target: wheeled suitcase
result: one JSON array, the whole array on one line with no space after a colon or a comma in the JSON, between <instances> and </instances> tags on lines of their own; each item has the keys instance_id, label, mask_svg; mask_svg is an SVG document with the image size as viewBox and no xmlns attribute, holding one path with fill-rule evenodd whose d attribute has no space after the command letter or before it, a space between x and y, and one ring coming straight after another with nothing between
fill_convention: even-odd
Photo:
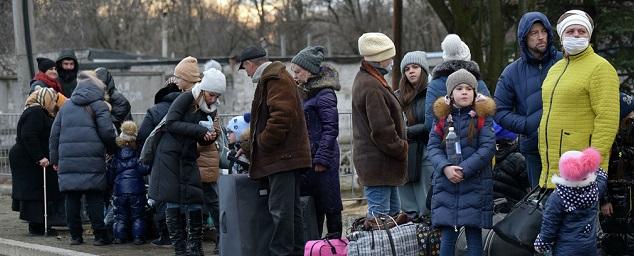
<instances>
[{"instance_id":1,"label":"wheeled suitcase","mask_svg":"<svg viewBox=\"0 0 634 256\"><path fill-rule=\"evenodd\" d=\"M252 180L245 174L232 174L230 175L221 175L218 182L219 194L220 226L220 255L243 256L262 256L269 255L269 243L271 239L273 228L272 218L269 213L267 199L268 201L268 193L265 187L259 182Z\"/></svg>"}]
</instances>

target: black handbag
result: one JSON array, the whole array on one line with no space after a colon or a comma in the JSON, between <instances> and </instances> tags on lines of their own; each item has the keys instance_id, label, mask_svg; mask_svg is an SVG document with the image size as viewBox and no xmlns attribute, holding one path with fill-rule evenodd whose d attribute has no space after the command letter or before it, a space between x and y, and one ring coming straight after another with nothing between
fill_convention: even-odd
<instances>
[{"instance_id":1,"label":"black handbag","mask_svg":"<svg viewBox=\"0 0 634 256\"><path fill-rule=\"evenodd\" d=\"M542 219L547 199L553 189L549 189L536 187L513 207L508 215L502 220L492 227L493 229L500 238L510 243L524 247L534 252L534 248L533 244L541 229Z\"/></svg>"}]
</instances>

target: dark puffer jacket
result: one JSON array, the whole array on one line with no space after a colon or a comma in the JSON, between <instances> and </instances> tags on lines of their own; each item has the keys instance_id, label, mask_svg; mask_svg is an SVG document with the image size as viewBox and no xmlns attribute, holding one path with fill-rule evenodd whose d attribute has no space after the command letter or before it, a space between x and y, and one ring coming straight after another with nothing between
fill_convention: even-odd
<instances>
[{"instance_id":1,"label":"dark puffer jacket","mask_svg":"<svg viewBox=\"0 0 634 256\"><path fill-rule=\"evenodd\" d=\"M564 184L556 184L556 189L549 197L543 215L543 219L540 232L536 240L535 245L544 244L547 246L538 246L541 248L552 246L552 255L597 255L597 218L598 200L604 192L607 186L607 175L603 171L599 171L596 176L596 180L589 185L580 187L571 187Z\"/></svg>"},{"instance_id":2,"label":"dark puffer jacket","mask_svg":"<svg viewBox=\"0 0 634 256\"><path fill-rule=\"evenodd\" d=\"M146 113L143 121L139 129L137 140L137 145L142 146L147 138L151 132L158 124L168 112L169 108L175 99L180 95L180 91L176 88L164 87L157 92L155 96L155 105L149 108Z\"/></svg>"},{"instance_id":3,"label":"dark puffer jacket","mask_svg":"<svg viewBox=\"0 0 634 256\"><path fill-rule=\"evenodd\" d=\"M58 165L59 186L61 192L70 191L99 190L104 191L107 187L105 160L106 153L114 153L116 149L115 138L115 132L107 105L104 101L104 86L97 78L89 78L80 81L71 97L60 110L56 117L52 128L49 145L50 153L50 162L54 165Z\"/></svg>"},{"instance_id":4,"label":"dark puffer jacket","mask_svg":"<svg viewBox=\"0 0 634 256\"><path fill-rule=\"evenodd\" d=\"M431 131L428 146L428 150L434 169L432 181L433 191L431 207L432 215L432 223L435 227L446 226L466 226L484 228L492 228L493 202L493 184L491 166L491 161L495 152L495 136L492 125L495 106L492 99L486 98L476 103L475 110L478 116L486 117L484 125L473 138L470 143L467 138L469 123L472 118L469 114L471 107L459 109L451 108L440 98L434 105L434 113L438 119L447 117L451 113L456 133L460 139L460 143L462 147L462 162L458 165L463 168L464 181L456 184L452 183L444 174L443 168L452 165L447 158L443 136L437 130Z\"/></svg>"},{"instance_id":5,"label":"dark puffer jacket","mask_svg":"<svg viewBox=\"0 0 634 256\"><path fill-rule=\"evenodd\" d=\"M551 66L562 58L562 53L555 49L552 28L546 16L538 12L530 12L523 16L518 26L517 37L521 51L521 57L506 67L500 76L495 91L495 98L497 109L495 118L496 122L505 128L520 135L520 152L527 153L538 153L537 146L537 132L542 114L542 105L541 86ZM531 28L534 23L541 23L548 32L548 42L545 57L540 60L533 57L528 48L526 39Z\"/></svg>"},{"instance_id":6,"label":"dark puffer jacket","mask_svg":"<svg viewBox=\"0 0 634 256\"><path fill-rule=\"evenodd\" d=\"M122 123L127 120L132 120L131 111L131 106L129 102L125 96L119 92L115 86L115 84L111 74L106 68L100 67L95 70L97 76L106 86L106 92L109 98L105 99L112 105L111 116L112 120L118 131Z\"/></svg>"},{"instance_id":7,"label":"dark puffer jacket","mask_svg":"<svg viewBox=\"0 0 634 256\"><path fill-rule=\"evenodd\" d=\"M152 167L150 178L149 196L154 200L173 203L192 204L202 204L203 193L200 174L196 161L198 157L197 142L203 145L209 145L214 141L204 141L204 136L208 130L204 126L199 125L199 121L207 120L207 115L199 110L194 111L194 98L191 91L180 94L170 107L166 116L166 123L159 142L157 148Z\"/></svg>"},{"instance_id":8,"label":"dark puffer jacket","mask_svg":"<svg viewBox=\"0 0 634 256\"><path fill-rule=\"evenodd\" d=\"M77 85L77 76L79 69L78 61L76 56L73 50L62 50L56 62L56 68L59 74L58 79L62 87L63 95L68 98L72 96L72 94L75 89ZM75 65L73 71L65 71L62 66L62 61L65 59L70 59L74 61Z\"/></svg>"},{"instance_id":9,"label":"dark puffer jacket","mask_svg":"<svg viewBox=\"0 0 634 256\"><path fill-rule=\"evenodd\" d=\"M317 174L313 169L306 173L302 190L315 197L316 203L316 207L327 213L338 212L342 210L342 205L339 181L339 164L340 154L337 139L339 132L337 102L337 98L335 94L335 90L340 90L339 78L337 71L327 66L322 66L319 76L310 79L303 87L305 96L303 105L311 148L311 153L313 161L313 165L318 164L325 166L327 170Z\"/></svg>"},{"instance_id":10,"label":"dark puffer jacket","mask_svg":"<svg viewBox=\"0 0 634 256\"><path fill-rule=\"evenodd\" d=\"M495 155L495 165L493 170L494 186L494 190L495 198L505 198L512 204L520 200L526 194L529 187L524 156L518 152L518 145L516 141L500 140L498 142L498 149Z\"/></svg>"},{"instance_id":11,"label":"dark puffer jacket","mask_svg":"<svg viewBox=\"0 0 634 256\"><path fill-rule=\"evenodd\" d=\"M479 67L477 63L472 61L450 60L451 61L446 61L435 67L432 72L432 81L428 84L427 93L425 100L425 117L424 128L429 131L431 131L433 122L435 121L432 104L440 97L443 97L447 95L446 82L449 75L458 70L465 69L475 76L478 81L477 93L481 94L485 96L490 96L490 93L485 83L481 78Z\"/></svg>"},{"instance_id":12,"label":"dark puffer jacket","mask_svg":"<svg viewBox=\"0 0 634 256\"><path fill-rule=\"evenodd\" d=\"M123 147L114 156L108 172L109 176L114 179L114 188L113 192L115 196L126 194L145 194L145 184L144 177L150 173L150 166L142 164L139 160L139 155L138 151L129 147Z\"/></svg>"}]
</instances>

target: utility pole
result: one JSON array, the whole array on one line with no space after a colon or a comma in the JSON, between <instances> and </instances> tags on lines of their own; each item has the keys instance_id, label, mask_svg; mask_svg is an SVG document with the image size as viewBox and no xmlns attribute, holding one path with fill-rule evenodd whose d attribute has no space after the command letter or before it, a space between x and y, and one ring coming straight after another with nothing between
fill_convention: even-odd
<instances>
[{"instance_id":1,"label":"utility pole","mask_svg":"<svg viewBox=\"0 0 634 256\"><path fill-rule=\"evenodd\" d=\"M402 0L393 0L393 34L395 46L396 54L394 58L394 66L392 70L392 86L393 90L399 90L399 83L401 76L400 63L402 59L402 11L403 7Z\"/></svg>"},{"instance_id":2,"label":"utility pole","mask_svg":"<svg viewBox=\"0 0 634 256\"><path fill-rule=\"evenodd\" d=\"M12 8L13 14L14 33L16 52L17 67L16 71L17 75L18 83L22 88L22 92L25 94L29 92L30 87L27 85L35 73L35 67L32 48L33 36L33 5L32 0L13 0Z\"/></svg>"},{"instance_id":3,"label":"utility pole","mask_svg":"<svg viewBox=\"0 0 634 256\"><path fill-rule=\"evenodd\" d=\"M168 20L168 14L167 10L164 10L161 17L161 36L162 48L162 52L161 56L164 58L168 58L168 30L167 26Z\"/></svg>"}]
</instances>

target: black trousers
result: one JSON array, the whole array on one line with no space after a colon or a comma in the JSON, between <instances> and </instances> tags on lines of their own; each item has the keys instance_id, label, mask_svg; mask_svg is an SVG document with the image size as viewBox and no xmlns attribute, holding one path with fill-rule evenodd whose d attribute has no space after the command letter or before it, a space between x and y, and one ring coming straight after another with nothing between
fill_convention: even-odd
<instances>
[{"instance_id":1,"label":"black trousers","mask_svg":"<svg viewBox=\"0 0 634 256\"><path fill-rule=\"evenodd\" d=\"M66 201L66 209L67 225L70 230L71 236L76 237L81 236L83 232L81 216L81 199L82 195L85 195L86 203L85 207L91 223L92 229L95 231L105 231L106 227L104 223L104 215L105 205L103 199L103 192L99 191L73 191L65 193Z\"/></svg>"},{"instance_id":2,"label":"black trousers","mask_svg":"<svg viewBox=\"0 0 634 256\"><path fill-rule=\"evenodd\" d=\"M299 169L278 173L268 176L269 188L269 211L272 217L273 223L273 230L272 239L269 245L270 254L275 256L280 255L302 254L304 244L303 235L303 225L300 198L300 180L301 174L304 169Z\"/></svg>"}]
</instances>

